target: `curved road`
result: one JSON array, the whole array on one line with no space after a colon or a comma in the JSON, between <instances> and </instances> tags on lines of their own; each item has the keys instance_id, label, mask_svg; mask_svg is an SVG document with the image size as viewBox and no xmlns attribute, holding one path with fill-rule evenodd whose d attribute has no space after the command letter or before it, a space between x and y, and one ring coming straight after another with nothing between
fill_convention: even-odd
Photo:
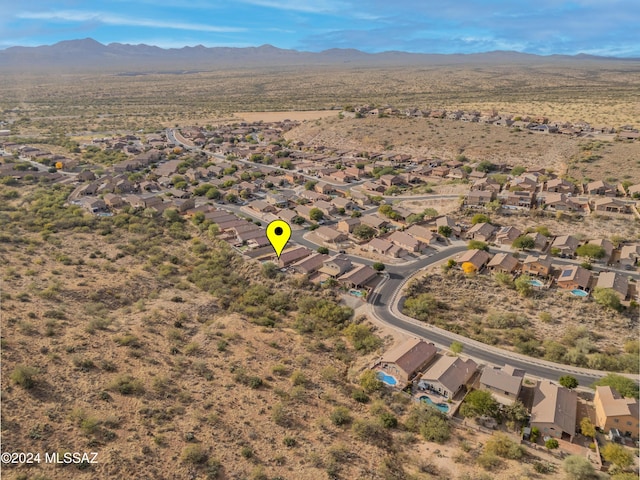
<instances>
[{"instance_id":1,"label":"curved road","mask_svg":"<svg viewBox=\"0 0 640 480\"><path fill-rule=\"evenodd\" d=\"M387 278L374 289L368 300L374 315L378 320L396 329L425 339L443 348L448 348L452 341L458 341L464 345L464 355L483 363L501 366L507 364L525 370L528 375L555 381L562 375L569 374L575 377L582 386L589 386L596 380L605 376L607 372L592 370L559 364L523 355L484 344L408 317L401 312L404 301L401 290L414 274L425 268L448 258L467 249L467 245L453 245L427 257L421 257L414 262L402 265L387 265ZM292 234L292 241L315 250L316 245L303 237L304 231L294 230ZM370 260L355 256L348 255L353 260L361 263L372 264ZM178 144L182 144L174 137L172 129L167 129L168 138ZM209 155L218 156L195 147L183 145L186 149L200 151ZM240 213L240 208L224 205L230 210ZM638 382L638 376L628 375ZM349 188L355 184L339 185ZM425 195L424 198L434 198L434 195ZM267 166L278 171L279 167ZM302 175L307 178L313 178L307 175ZM249 215L255 218L260 217Z\"/></svg>"}]
</instances>

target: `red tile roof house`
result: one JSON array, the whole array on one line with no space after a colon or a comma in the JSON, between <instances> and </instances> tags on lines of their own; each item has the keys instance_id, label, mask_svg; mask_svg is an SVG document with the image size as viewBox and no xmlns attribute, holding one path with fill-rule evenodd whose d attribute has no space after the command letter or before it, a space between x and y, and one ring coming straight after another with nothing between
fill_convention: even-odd
<instances>
[{"instance_id":1,"label":"red tile roof house","mask_svg":"<svg viewBox=\"0 0 640 480\"><path fill-rule=\"evenodd\" d=\"M439 394L448 399L453 399L464 387L474 374L477 368L477 364L470 359L464 361L458 357L451 357L445 355L438 358L427 370L420 378L418 385L419 389L428 391Z\"/></svg>"},{"instance_id":2,"label":"red tile roof house","mask_svg":"<svg viewBox=\"0 0 640 480\"><path fill-rule=\"evenodd\" d=\"M397 382L395 386L400 389L404 388L412 378L432 361L437 353L437 349L434 344L425 342L423 339L411 338L384 353L374 368L382 371L389 375L393 376Z\"/></svg>"},{"instance_id":3,"label":"red tile roof house","mask_svg":"<svg viewBox=\"0 0 640 480\"><path fill-rule=\"evenodd\" d=\"M488 269L495 272L512 273L519 268L520 264L516 258L512 255L507 253L502 252L496 254L489 262L487 265Z\"/></svg>"},{"instance_id":4,"label":"red tile roof house","mask_svg":"<svg viewBox=\"0 0 640 480\"><path fill-rule=\"evenodd\" d=\"M556 237L551 245L551 250L558 249L559 253L568 256L573 257L577 248L578 248L580 242L575 238L569 235L565 235Z\"/></svg>"},{"instance_id":5,"label":"red tile roof house","mask_svg":"<svg viewBox=\"0 0 640 480\"><path fill-rule=\"evenodd\" d=\"M387 239L399 247L409 252L415 253L420 252L424 249L424 245L419 240L408 234L400 231L396 231L391 234Z\"/></svg>"},{"instance_id":6,"label":"red tile roof house","mask_svg":"<svg viewBox=\"0 0 640 480\"><path fill-rule=\"evenodd\" d=\"M601 288L612 289L623 302L628 297L629 286L627 277L615 272L601 272L598 277L596 287L594 288Z\"/></svg>"},{"instance_id":7,"label":"red tile roof house","mask_svg":"<svg viewBox=\"0 0 640 480\"><path fill-rule=\"evenodd\" d=\"M471 263L475 268L478 273L487 265L491 258L491 256L486 251L477 249L471 249L473 250L468 250L460 255L455 259L459 266L466 262Z\"/></svg>"},{"instance_id":8,"label":"red tile roof house","mask_svg":"<svg viewBox=\"0 0 640 480\"><path fill-rule=\"evenodd\" d=\"M400 257L403 252L402 248L385 239L375 238L368 242L366 247L369 251L394 258Z\"/></svg>"},{"instance_id":9,"label":"red tile roof house","mask_svg":"<svg viewBox=\"0 0 640 480\"><path fill-rule=\"evenodd\" d=\"M280 256L278 260L278 265L280 268L284 268L305 258L311 255L313 252L305 247L301 246L285 250Z\"/></svg>"},{"instance_id":10,"label":"red tile roof house","mask_svg":"<svg viewBox=\"0 0 640 480\"><path fill-rule=\"evenodd\" d=\"M466 238L469 239L479 240L485 242L489 241L489 240L493 235L497 228L489 223L478 223L468 230L466 234Z\"/></svg>"},{"instance_id":11,"label":"red tile roof house","mask_svg":"<svg viewBox=\"0 0 640 480\"><path fill-rule=\"evenodd\" d=\"M552 261L550 257L546 255L540 256L528 255L523 262L522 266L522 270L523 274L526 274L540 276L547 276L551 273L552 265Z\"/></svg>"},{"instance_id":12,"label":"red tile roof house","mask_svg":"<svg viewBox=\"0 0 640 480\"><path fill-rule=\"evenodd\" d=\"M566 266L562 269L560 274L556 281L559 288L570 290L578 290L589 291L589 288L592 276L591 272L588 270L576 265L569 266Z\"/></svg>"},{"instance_id":13,"label":"red tile roof house","mask_svg":"<svg viewBox=\"0 0 640 480\"><path fill-rule=\"evenodd\" d=\"M367 287L377 276L377 271L367 265L363 265L356 268L338 278L338 282L344 285L348 288L355 288L357 289Z\"/></svg>"},{"instance_id":14,"label":"red tile roof house","mask_svg":"<svg viewBox=\"0 0 640 480\"><path fill-rule=\"evenodd\" d=\"M534 398L531 413L530 426L539 428L542 435L571 441L576 432L577 398L577 393L545 380L538 383L534 390Z\"/></svg>"},{"instance_id":15,"label":"red tile roof house","mask_svg":"<svg viewBox=\"0 0 640 480\"><path fill-rule=\"evenodd\" d=\"M489 391L496 400L503 405L512 405L517 400L521 390L524 374L524 370L516 369L506 364L502 369L498 368L485 367L479 381L481 389Z\"/></svg>"}]
</instances>

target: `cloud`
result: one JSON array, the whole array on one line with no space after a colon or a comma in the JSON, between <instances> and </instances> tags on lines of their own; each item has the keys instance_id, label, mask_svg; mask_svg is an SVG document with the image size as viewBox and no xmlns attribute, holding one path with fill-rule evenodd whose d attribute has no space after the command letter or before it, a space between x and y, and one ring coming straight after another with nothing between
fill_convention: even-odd
<instances>
[{"instance_id":1,"label":"cloud","mask_svg":"<svg viewBox=\"0 0 640 480\"><path fill-rule=\"evenodd\" d=\"M243 32L247 30L246 28L221 26L186 22L157 20L140 18L131 18L104 12L90 12L70 10L60 10L62 11L40 12L22 12L17 14L16 17L21 19L59 21L68 22L95 22L113 26L128 26L158 28L220 33Z\"/></svg>"},{"instance_id":2,"label":"cloud","mask_svg":"<svg viewBox=\"0 0 640 480\"><path fill-rule=\"evenodd\" d=\"M322 0L310 2L295 0L286 0L282 1L276 0L238 0L239 2L256 6L294 12L313 13L318 14L338 12L346 7L346 4L329 0Z\"/></svg>"}]
</instances>

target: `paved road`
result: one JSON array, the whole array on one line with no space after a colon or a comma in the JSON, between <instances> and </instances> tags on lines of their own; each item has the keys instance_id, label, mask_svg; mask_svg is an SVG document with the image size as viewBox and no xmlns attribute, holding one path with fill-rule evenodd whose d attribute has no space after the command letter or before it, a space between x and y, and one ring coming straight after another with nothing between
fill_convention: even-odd
<instances>
[{"instance_id":1,"label":"paved road","mask_svg":"<svg viewBox=\"0 0 640 480\"><path fill-rule=\"evenodd\" d=\"M373 292L369 299L374 315L380 320L395 328L430 341L445 349L455 340L460 342L464 345L463 354L481 362L501 366L507 363L517 368L523 369L531 376L553 380L557 380L561 375L570 374L578 380L580 385L587 386L607 373L558 364L537 359L486 345L436 327L419 322L402 314L401 309L405 298L400 294L400 290L407 281L409 276L421 269L443 260L466 249L464 245L456 245L443 250L429 257L410 265L387 267L389 278ZM638 376L632 377L638 382Z\"/></svg>"}]
</instances>

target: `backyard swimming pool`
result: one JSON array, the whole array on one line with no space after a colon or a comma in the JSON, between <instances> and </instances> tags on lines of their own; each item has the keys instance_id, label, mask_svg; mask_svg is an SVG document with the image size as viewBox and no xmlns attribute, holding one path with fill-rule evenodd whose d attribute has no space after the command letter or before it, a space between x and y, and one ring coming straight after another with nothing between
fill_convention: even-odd
<instances>
[{"instance_id":1,"label":"backyard swimming pool","mask_svg":"<svg viewBox=\"0 0 640 480\"><path fill-rule=\"evenodd\" d=\"M378 379L387 384L387 385L394 386L397 384L397 380L392 376L385 373L381 371L378 371L377 374Z\"/></svg>"},{"instance_id":2,"label":"backyard swimming pool","mask_svg":"<svg viewBox=\"0 0 640 480\"><path fill-rule=\"evenodd\" d=\"M528 282L533 286L538 287L542 287L543 285L543 283L538 280L534 279L533 279Z\"/></svg>"},{"instance_id":3,"label":"backyard swimming pool","mask_svg":"<svg viewBox=\"0 0 640 480\"><path fill-rule=\"evenodd\" d=\"M570 293L576 296L583 297L587 297L589 293L579 289L572 289Z\"/></svg>"},{"instance_id":4,"label":"backyard swimming pool","mask_svg":"<svg viewBox=\"0 0 640 480\"><path fill-rule=\"evenodd\" d=\"M439 410L443 413L447 413L449 411L449 407L447 404L443 403L435 403L427 396L422 396L421 395L420 400L428 405L436 407Z\"/></svg>"}]
</instances>

